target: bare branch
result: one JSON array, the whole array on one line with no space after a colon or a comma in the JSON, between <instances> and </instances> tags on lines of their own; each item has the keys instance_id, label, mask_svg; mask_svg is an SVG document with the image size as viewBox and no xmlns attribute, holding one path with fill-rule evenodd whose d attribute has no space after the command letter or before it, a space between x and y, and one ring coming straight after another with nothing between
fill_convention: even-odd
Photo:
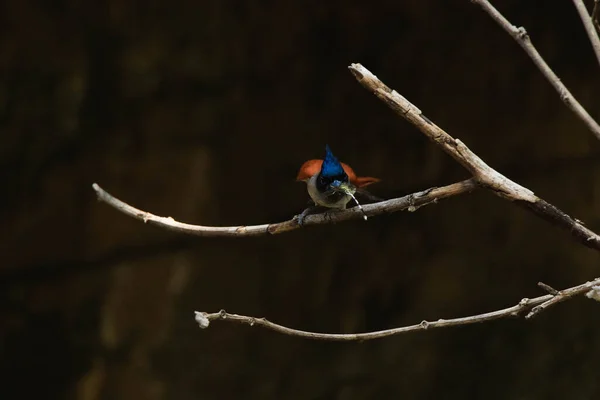
<instances>
[{"instance_id":1,"label":"bare branch","mask_svg":"<svg viewBox=\"0 0 600 400\"><path fill-rule=\"evenodd\" d=\"M595 55L598 60L598 64L600 64L600 39L592 21L592 17L588 13L583 0L573 0L573 2L585 29L585 31L590 39L592 46Z\"/></svg>"},{"instance_id":2,"label":"bare branch","mask_svg":"<svg viewBox=\"0 0 600 400\"><path fill-rule=\"evenodd\" d=\"M579 221L569 216L556 207L539 198L530 190L512 181L489 166L458 139L454 138L436 125L415 106L394 90L389 88L361 64L352 64L349 68L357 80L367 89L372 92L398 114L413 124L424 134L473 174L479 184L492 191L497 195L523 206L543 218L571 233L573 237L586 246L596 250L600 250L600 236L588 229Z\"/></svg>"},{"instance_id":3,"label":"bare branch","mask_svg":"<svg viewBox=\"0 0 600 400\"><path fill-rule=\"evenodd\" d=\"M593 48L595 54L599 64L600 64L600 38L595 28L592 20L592 16L589 15L586 7L583 0L573 0L574 5L576 8L579 14L585 29ZM596 11L597 6L597 2L596 2L593 13Z\"/></svg>"},{"instance_id":4,"label":"bare branch","mask_svg":"<svg viewBox=\"0 0 600 400\"><path fill-rule=\"evenodd\" d=\"M249 226L218 227L195 225L179 222L170 217L160 217L134 207L114 197L105 191L95 182L92 186L99 200L109 205L125 214L149 224L157 226L173 231L205 237L228 236L228 237L255 236L271 234L279 234L300 228L296 218L284 222ZM414 211L418 208L443 199L469 192L477 187L477 183L472 178L467 180L437 188L432 188L405 196L362 206L366 215L372 216L405 210ZM356 207L342 211L334 211L318 214L313 214L306 216L302 226L327 224L356 219L362 219L363 215Z\"/></svg>"},{"instance_id":5,"label":"bare branch","mask_svg":"<svg viewBox=\"0 0 600 400\"><path fill-rule=\"evenodd\" d=\"M532 311L525 317L528 318L560 302L591 291L596 286L600 284L600 277L593 281L561 291L555 295L549 294L531 299L525 298L514 306L491 312L466 317L450 319L440 319L436 321L423 321L418 324L373 332L353 334L333 334L310 332L291 328L271 322L263 318L259 318L227 313L224 309L216 313L195 312L197 322L202 329L209 327L211 321L220 320L257 326L283 334L302 338L327 341L363 341L384 338L410 332L439 328L467 325L505 318L518 316L528 310Z\"/></svg>"},{"instance_id":6,"label":"bare branch","mask_svg":"<svg viewBox=\"0 0 600 400\"><path fill-rule=\"evenodd\" d=\"M555 293L551 294L551 298L536 306L527 314L525 318L528 319L533 317L537 315L541 312L550 307L560 302L562 302L580 294L587 293L594 289L594 287L600 284L600 278L598 278L593 281L585 283L586 284L566 289L561 291L557 291L547 285L540 282L539 285L547 287L553 290Z\"/></svg>"},{"instance_id":7,"label":"bare branch","mask_svg":"<svg viewBox=\"0 0 600 400\"><path fill-rule=\"evenodd\" d=\"M522 47L542 73L558 93L562 101L582 120L598 139L600 139L600 126L587 112L575 98L548 65L533 45L524 27L517 27L512 24L486 0L471 0L471 2L477 4L485 11L508 33L516 40L518 44Z\"/></svg>"}]
</instances>

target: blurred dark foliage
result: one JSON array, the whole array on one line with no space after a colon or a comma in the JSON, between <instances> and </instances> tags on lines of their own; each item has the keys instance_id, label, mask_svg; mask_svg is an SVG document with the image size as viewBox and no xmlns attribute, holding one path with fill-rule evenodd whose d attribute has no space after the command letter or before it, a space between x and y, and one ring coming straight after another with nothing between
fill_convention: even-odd
<instances>
[{"instance_id":1,"label":"blurred dark foliage","mask_svg":"<svg viewBox=\"0 0 600 400\"><path fill-rule=\"evenodd\" d=\"M496 168L599 231L600 144L562 102L516 43L470 1L139 1L11 0L0 3L0 177L2 183L0 255L0 398L135 399L380 399L388 398L587 399L600 397L600 315L598 305L583 298L559 305L531 321L513 320L412 334L369 343L317 343L221 322L202 332L194 323L193 311L227 311L265 317L291 327L324 332L359 332L490 311L542 293L535 285L540 280L560 289L599 276L598 255L524 210L487 193L473 193L418 210L339 225L308 228L280 236L233 240L190 238L146 226L96 202L90 185L94 182L139 208L190 223L230 225L278 222L300 212L308 200L304 185L293 181L299 165L307 159L322 156L326 142L360 173L384 179L373 191L386 199L468 177L465 171L357 83L346 67L359 61ZM600 74L585 33L570 1L495 1L513 24L526 26L537 48L594 118L599 119Z\"/></svg>"}]
</instances>

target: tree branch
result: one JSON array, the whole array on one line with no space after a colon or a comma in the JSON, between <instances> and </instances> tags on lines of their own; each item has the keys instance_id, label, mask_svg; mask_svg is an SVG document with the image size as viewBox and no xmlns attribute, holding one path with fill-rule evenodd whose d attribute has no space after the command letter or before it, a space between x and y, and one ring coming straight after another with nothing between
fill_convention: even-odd
<instances>
[{"instance_id":1,"label":"tree branch","mask_svg":"<svg viewBox=\"0 0 600 400\"><path fill-rule=\"evenodd\" d=\"M531 299L525 298L514 306L495 311L466 317L450 319L440 319L436 321L423 321L418 324L373 332L353 334L333 334L310 332L287 327L269 321L264 318L259 318L227 313L224 309L216 313L195 312L195 319L202 329L209 327L211 321L219 320L228 321L260 327L283 334L302 338L326 341L363 341L384 338L410 332L431 329L474 324L503 318L516 317L531 309L525 318L529 319L559 302L567 300L579 295L593 291L596 286L600 285L600 277L593 281L561 291L556 294L549 294Z\"/></svg>"},{"instance_id":2,"label":"tree branch","mask_svg":"<svg viewBox=\"0 0 600 400\"><path fill-rule=\"evenodd\" d=\"M458 139L454 138L436 125L415 106L394 90L389 88L361 64L352 64L349 68L357 80L367 89L372 92L398 114L413 124L424 134L469 171L480 185L490 190L500 197L513 201L525 207L541 217L569 232L573 237L586 246L596 250L600 250L600 236L587 228L579 221L566 214L556 207L539 198L530 190L512 181L489 166Z\"/></svg>"},{"instance_id":3,"label":"tree branch","mask_svg":"<svg viewBox=\"0 0 600 400\"><path fill-rule=\"evenodd\" d=\"M541 282L537 284L551 294L551 298L532 308L530 312L526 316L527 319L531 318L548 308L560 302L562 302L582 293L586 293L590 299L594 297L591 294L596 292L598 284L600 284L600 278L596 278L594 281L588 282L586 284L559 291Z\"/></svg>"},{"instance_id":4,"label":"tree branch","mask_svg":"<svg viewBox=\"0 0 600 400\"><path fill-rule=\"evenodd\" d=\"M598 139L600 139L600 126L587 112L575 98L548 65L533 45L529 36L524 27L517 27L513 25L497 10L486 0L471 0L471 2L478 5L485 11L522 47L542 73L558 93L562 101L582 120Z\"/></svg>"},{"instance_id":5,"label":"tree branch","mask_svg":"<svg viewBox=\"0 0 600 400\"><path fill-rule=\"evenodd\" d=\"M573 0L574 5L578 12L590 41L595 54L599 64L600 64L600 38L596 30L592 19L593 17L589 15L586 7L583 0ZM595 10L598 3L596 3L594 8ZM593 9L592 13L596 12Z\"/></svg>"},{"instance_id":6,"label":"tree branch","mask_svg":"<svg viewBox=\"0 0 600 400\"><path fill-rule=\"evenodd\" d=\"M125 214L149 224L173 231L200 236L211 237L230 237L253 236L272 234L279 234L300 228L296 218L284 222L249 226L218 227L195 225L179 222L170 217L160 217L134 207L114 197L102 189L98 184L94 183L92 186L97 195L98 200L107 204ZM401 197L370 204L363 204L363 209L367 216L372 216L405 210L414 211L418 208L443 199L469 192L477 187L477 183L472 178L467 180L437 188L432 188ZM305 217L302 226L328 224L354 219L362 219L363 215L356 207L347 210L333 211L317 214L312 214Z\"/></svg>"}]
</instances>

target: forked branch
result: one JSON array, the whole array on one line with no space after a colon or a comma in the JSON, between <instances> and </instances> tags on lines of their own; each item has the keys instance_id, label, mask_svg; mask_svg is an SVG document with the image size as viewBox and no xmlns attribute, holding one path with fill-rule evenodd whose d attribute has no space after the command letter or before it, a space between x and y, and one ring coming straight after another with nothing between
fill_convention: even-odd
<instances>
[{"instance_id":1,"label":"forked branch","mask_svg":"<svg viewBox=\"0 0 600 400\"><path fill-rule=\"evenodd\" d=\"M579 221L571 217L556 207L538 197L530 190L512 181L489 166L461 141L452 137L428 118L414 105L398 93L387 86L361 64L352 64L349 68L357 80L367 89L373 93L394 111L417 127L424 134L469 171L480 185L490 190L500 197L513 201L535 213L539 216L569 232L576 240L588 247L600 251L600 236L587 228Z\"/></svg>"},{"instance_id":2,"label":"forked branch","mask_svg":"<svg viewBox=\"0 0 600 400\"><path fill-rule=\"evenodd\" d=\"M520 316L529 311L525 318L529 319L544 310L558 303L583 294L588 294L597 291L600 284L600 277L590 282L550 294L531 299L525 298L514 306L486 313L466 317L450 319L440 319L436 321L423 321L417 324L380 331L352 334L332 334L312 332L294 329L265 320L267 319L227 313L224 309L215 313L195 312L197 322L201 328L208 328L211 321L227 321L261 327L273 331L283 334L302 338L326 341L362 341L385 338L411 332L432 329L475 324L503 318ZM592 295L587 297L594 298Z\"/></svg>"},{"instance_id":3,"label":"forked branch","mask_svg":"<svg viewBox=\"0 0 600 400\"><path fill-rule=\"evenodd\" d=\"M489 14L491 18L497 22L523 49L558 93L561 99L566 105L570 109L580 118L598 139L600 139L600 126L579 103L554 72L549 66L533 45L529 36L524 27L517 27L513 25L487 0L471 0L471 2L478 5Z\"/></svg>"}]
</instances>

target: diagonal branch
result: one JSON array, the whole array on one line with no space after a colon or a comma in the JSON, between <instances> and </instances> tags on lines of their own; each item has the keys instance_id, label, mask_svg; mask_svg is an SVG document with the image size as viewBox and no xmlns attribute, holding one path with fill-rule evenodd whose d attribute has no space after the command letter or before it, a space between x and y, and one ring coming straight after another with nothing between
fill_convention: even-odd
<instances>
[{"instance_id":1,"label":"diagonal branch","mask_svg":"<svg viewBox=\"0 0 600 400\"><path fill-rule=\"evenodd\" d=\"M257 236L271 234L278 234L294 230L306 225L319 225L363 218L363 214L356 208L346 210L307 215L302 225L299 225L296 218L284 222L249 226L214 227L188 224L179 222L170 217L161 217L136 208L114 197L95 183L92 186L97 195L98 200L104 202L125 214L149 224L173 231L200 236L211 237L230 237ZM437 188L431 188L402 197L365 205L362 206L366 215L373 216L405 210L414 211L418 208L440 200L472 191L478 186L474 179L467 180Z\"/></svg>"},{"instance_id":2,"label":"diagonal branch","mask_svg":"<svg viewBox=\"0 0 600 400\"><path fill-rule=\"evenodd\" d=\"M590 16L584 3L583 0L573 0L574 5L576 8L579 14L585 29L588 36L597 59L600 65L600 38L592 20L593 16ZM596 3L593 12L597 11L597 1Z\"/></svg>"},{"instance_id":3,"label":"diagonal branch","mask_svg":"<svg viewBox=\"0 0 600 400\"><path fill-rule=\"evenodd\" d=\"M461 141L452 137L426 117L419 109L398 93L388 87L367 69L360 64L352 64L349 68L357 80L367 89L372 92L398 114L413 124L423 133L470 172L478 183L503 198L513 201L530 210L541 217L571 233L574 238L589 248L600 250L600 236L587 228L583 224L537 196L530 190L512 181L489 166Z\"/></svg>"},{"instance_id":4,"label":"diagonal branch","mask_svg":"<svg viewBox=\"0 0 600 400\"><path fill-rule=\"evenodd\" d=\"M600 126L588 113L575 98L545 61L533 45L529 36L524 27L517 27L513 25L496 9L486 0L471 0L472 3L477 4L485 11L508 33L513 37L529 56L542 73L558 93L562 101L582 120L598 139L600 139Z\"/></svg>"},{"instance_id":5,"label":"diagonal branch","mask_svg":"<svg viewBox=\"0 0 600 400\"><path fill-rule=\"evenodd\" d=\"M475 324L503 318L516 317L527 311L532 310L525 318L529 318L558 303L582 294L592 292L600 283L600 277L593 281L552 294L542 296L531 299L525 298L514 306L495 311L466 317L450 319L440 319L436 321L423 321L418 324L373 332L353 334L333 334L310 332L291 328L271 322L263 318L259 318L227 313L224 309L216 313L195 312L195 318L201 328L208 328L211 321L220 320L257 326L283 334L302 338L326 341L363 341L384 338L410 332L439 328Z\"/></svg>"}]
</instances>

